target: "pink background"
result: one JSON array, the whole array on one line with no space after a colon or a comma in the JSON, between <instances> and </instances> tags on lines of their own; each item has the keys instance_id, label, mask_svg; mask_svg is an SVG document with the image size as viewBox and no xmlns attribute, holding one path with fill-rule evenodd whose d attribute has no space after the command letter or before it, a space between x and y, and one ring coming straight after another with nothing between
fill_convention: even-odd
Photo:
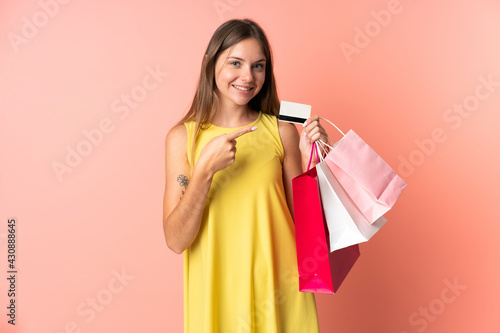
<instances>
[{"instance_id":1,"label":"pink background","mask_svg":"<svg viewBox=\"0 0 500 333\"><path fill-rule=\"evenodd\" d=\"M373 239L361 245L361 256L337 295L317 295L321 332L371 333L454 332L500 332L500 273L498 199L500 84L484 87L480 77L500 83L500 2L491 0L463 1L265 1L261 0L173 1L68 1L55 7L55 0L27 1L2 0L0 7L0 258L1 332L183 332L182 257L169 251L163 238L164 136L185 111L193 96L203 52L214 30L228 18L253 18L267 31L274 53L280 99L313 105L313 113L329 118L345 131L352 128L404 177L409 185L394 208L386 216L389 221ZM18 239L17 326L7 325L7 218L16 217ZM68 150L80 148L86 155L58 178L52 164L64 164ZM132 93L136 99L134 107L126 107L121 98ZM168 73L154 81L146 76L154 69ZM457 113L452 106L464 104L470 112ZM333 127L325 124L332 138L340 139ZM94 144L89 145L84 132L94 133ZM344 54L342 48L351 47L352 54ZM92 299L97 299L97 309L91 308ZM449 290L455 282L461 288ZM142 88L145 77L148 90Z\"/></svg>"}]
</instances>

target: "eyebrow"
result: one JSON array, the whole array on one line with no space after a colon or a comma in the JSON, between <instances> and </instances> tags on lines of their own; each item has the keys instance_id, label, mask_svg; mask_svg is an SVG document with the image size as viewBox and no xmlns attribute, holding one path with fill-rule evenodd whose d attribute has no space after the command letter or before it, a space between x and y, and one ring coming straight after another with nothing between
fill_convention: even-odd
<instances>
[{"instance_id":1,"label":"eyebrow","mask_svg":"<svg viewBox=\"0 0 500 333\"><path fill-rule=\"evenodd\" d=\"M229 59L231 58L239 60L244 61L244 59L237 57L231 56L229 57L227 58ZM262 59L261 59L255 62L256 63L260 62L264 62L267 60L264 58Z\"/></svg>"}]
</instances>

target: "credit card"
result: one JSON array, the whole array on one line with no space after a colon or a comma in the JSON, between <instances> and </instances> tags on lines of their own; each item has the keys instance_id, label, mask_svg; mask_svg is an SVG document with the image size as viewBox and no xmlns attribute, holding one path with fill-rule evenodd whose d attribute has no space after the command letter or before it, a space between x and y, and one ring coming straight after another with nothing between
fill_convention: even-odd
<instances>
[{"instance_id":1,"label":"credit card","mask_svg":"<svg viewBox=\"0 0 500 333\"><path fill-rule=\"evenodd\" d=\"M285 101L281 101L280 108L279 116L279 120L286 121L286 122L302 124L310 117L311 113L311 105L297 103Z\"/></svg>"}]
</instances>

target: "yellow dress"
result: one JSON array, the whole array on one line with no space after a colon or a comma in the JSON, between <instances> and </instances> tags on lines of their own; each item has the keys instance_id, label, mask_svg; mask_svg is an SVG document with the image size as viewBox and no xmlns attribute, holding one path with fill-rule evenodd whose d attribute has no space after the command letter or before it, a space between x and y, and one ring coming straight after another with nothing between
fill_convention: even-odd
<instances>
[{"instance_id":1,"label":"yellow dress","mask_svg":"<svg viewBox=\"0 0 500 333\"><path fill-rule=\"evenodd\" d=\"M276 116L260 113L258 119L248 126L258 126L257 130L237 138L236 160L230 167L215 173L206 203L199 232L191 246L184 251L184 333L314 333L319 332L316 306L314 294L299 292L297 264L293 221L287 204L282 177L282 167L284 151L279 134ZM195 150L195 162L208 141L215 136L232 132L238 128L223 128L212 125L198 135ZM191 146L195 123L187 121L188 147L188 159L191 166Z\"/></svg>"}]
</instances>

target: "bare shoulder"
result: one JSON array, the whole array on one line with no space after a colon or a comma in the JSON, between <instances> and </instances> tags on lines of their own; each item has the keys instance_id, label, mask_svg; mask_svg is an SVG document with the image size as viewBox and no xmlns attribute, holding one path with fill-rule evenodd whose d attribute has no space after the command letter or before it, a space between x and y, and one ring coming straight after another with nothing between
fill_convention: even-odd
<instances>
[{"instance_id":1,"label":"bare shoulder","mask_svg":"<svg viewBox=\"0 0 500 333\"><path fill-rule=\"evenodd\" d=\"M184 124L179 124L170 129L166 136L165 141L165 155L167 162L166 166L171 167L172 162L173 163L177 164L182 161L184 165L188 163L187 156L187 130Z\"/></svg>"},{"instance_id":2,"label":"bare shoulder","mask_svg":"<svg viewBox=\"0 0 500 333\"><path fill-rule=\"evenodd\" d=\"M278 127L280 135L282 142L286 150L286 146L290 144L294 144L298 143L298 139L299 137L297 129L292 123L281 121L278 120Z\"/></svg>"},{"instance_id":3,"label":"bare shoulder","mask_svg":"<svg viewBox=\"0 0 500 333\"><path fill-rule=\"evenodd\" d=\"M179 124L170 129L166 137L166 141L165 141L167 145L174 143L178 144L179 143L185 143L187 140L187 132L186 128L184 124Z\"/></svg>"}]
</instances>

